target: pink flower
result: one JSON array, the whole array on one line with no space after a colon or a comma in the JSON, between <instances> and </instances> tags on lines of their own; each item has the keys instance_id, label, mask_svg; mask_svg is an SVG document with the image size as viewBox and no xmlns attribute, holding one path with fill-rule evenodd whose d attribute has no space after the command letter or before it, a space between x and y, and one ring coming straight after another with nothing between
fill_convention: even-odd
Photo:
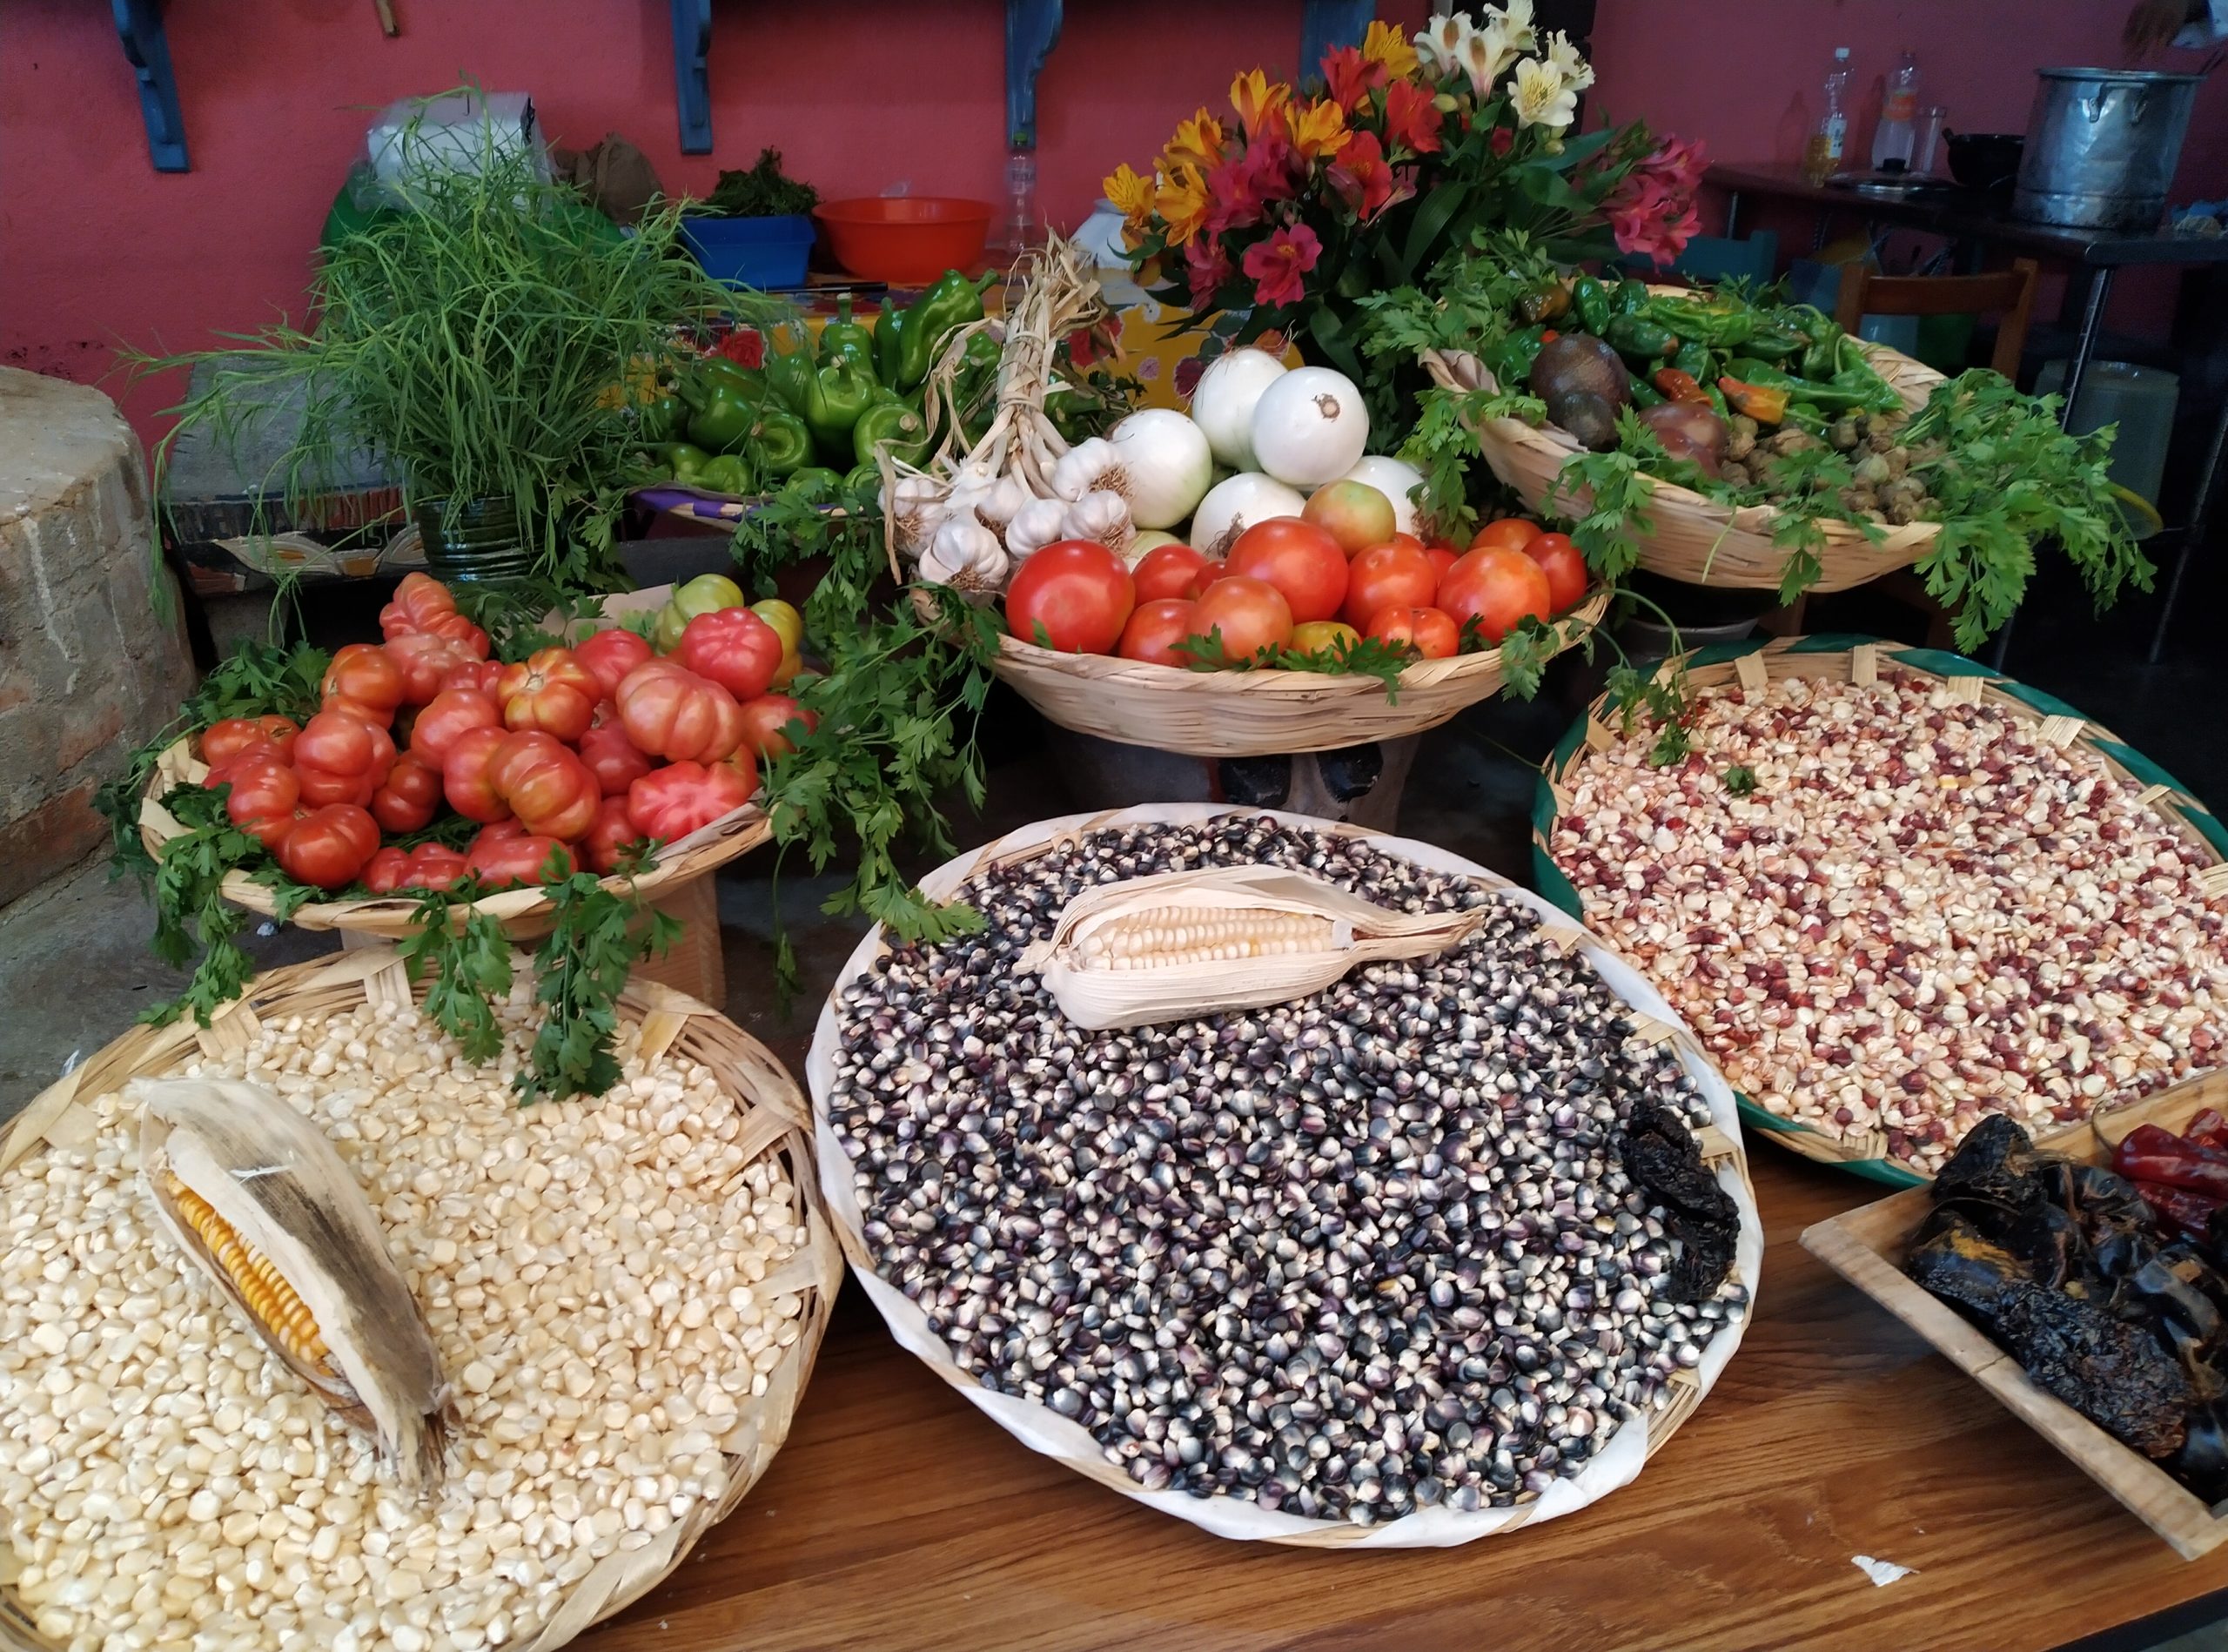
<instances>
[{"instance_id":1,"label":"pink flower","mask_svg":"<svg viewBox=\"0 0 2228 1652\"><path fill-rule=\"evenodd\" d=\"M1413 185L1396 186L1378 138L1373 133L1364 131L1356 133L1332 163L1327 174L1331 185L1365 224L1373 221L1395 202L1413 194Z\"/></svg>"},{"instance_id":2,"label":"pink flower","mask_svg":"<svg viewBox=\"0 0 2228 1652\"><path fill-rule=\"evenodd\" d=\"M1647 256L1660 267L1672 261L1700 227L1694 198L1707 162L1701 142L1672 138L1635 165L1604 204L1603 210L1621 251L1634 256Z\"/></svg>"},{"instance_id":3,"label":"pink flower","mask_svg":"<svg viewBox=\"0 0 2228 1652\"><path fill-rule=\"evenodd\" d=\"M1489 138L1489 147L1495 157L1506 157L1513 147L1513 131L1506 126L1496 126L1492 131Z\"/></svg>"},{"instance_id":4,"label":"pink flower","mask_svg":"<svg viewBox=\"0 0 2228 1652\"><path fill-rule=\"evenodd\" d=\"M1280 228L1266 239L1246 251L1242 260L1244 272L1256 281L1256 302L1265 306L1300 302L1305 292L1303 276L1316 266L1321 253L1320 243L1312 230L1303 226Z\"/></svg>"},{"instance_id":5,"label":"pink flower","mask_svg":"<svg viewBox=\"0 0 2228 1652\"><path fill-rule=\"evenodd\" d=\"M1209 307L1214 293L1236 273L1228 256L1217 236L1203 235L1191 241L1185 249L1185 262L1191 307L1196 311Z\"/></svg>"}]
</instances>

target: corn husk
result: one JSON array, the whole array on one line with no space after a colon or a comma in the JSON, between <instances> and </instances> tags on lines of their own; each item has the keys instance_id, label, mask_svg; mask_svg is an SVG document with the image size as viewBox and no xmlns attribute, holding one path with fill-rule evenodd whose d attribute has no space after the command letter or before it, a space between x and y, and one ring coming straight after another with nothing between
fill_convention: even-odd
<instances>
[{"instance_id":1,"label":"corn husk","mask_svg":"<svg viewBox=\"0 0 2228 1652\"><path fill-rule=\"evenodd\" d=\"M1051 937L1025 952L1019 967L1038 973L1065 1017L1091 1031L1156 1024L1288 1002L1318 992L1363 963L1433 956L1466 939L1485 920L1483 909L1412 914L1392 910L1305 874L1271 867L1245 866L1161 874L1100 886L1069 903ZM1156 959L1153 950L1183 950L1201 935L1224 955L1171 963ZM1123 953L1142 923L1164 939L1142 956ZM1250 935L1266 937L1267 952L1249 950Z\"/></svg>"},{"instance_id":2,"label":"corn husk","mask_svg":"<svg viewBox=\"0 0 2228 1652\"><path fill-rule=\"evenodd\" d=\"M432 1334L363 1193L328 1141L299 1113L264 1086L234 1079L132 1080L125 1094L142 1106L141 1176L165 1230L234 1303L268 1346L346 1421L370 1435L399 1485L422 1492L438 1487L454 1411ZM179 1208L172 1178L208 1205L242 1242L269 1260L308 1309L329 1353L320 1361L304 1357L278 1330L266 1324Z\"/></svg>"}]
</instances>

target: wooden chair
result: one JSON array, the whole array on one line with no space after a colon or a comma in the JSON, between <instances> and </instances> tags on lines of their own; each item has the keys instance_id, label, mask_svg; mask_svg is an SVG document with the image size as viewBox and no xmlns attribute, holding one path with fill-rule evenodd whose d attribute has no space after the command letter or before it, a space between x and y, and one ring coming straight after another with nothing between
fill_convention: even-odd
<instances>
[{"instance_id":1,"label":"wooden chair","mask_svg":"<svg viewBox=\"0 0 2228 1652\"><path fill-rule=\"evenodd\" d=\"M1990 366L2009 379L2017 377L2024 348L2040 269L2035 259L2020 259L2006 272L1967 276L1889 277L1856 265L1843 271L1835 319L1843 329L1855 334L1865 315L1923 316L1996 313L2001 316ZM1950 648L1952 616L1926 592L1923 581L1910 569L1901 569L1873 582L1873 588L1928 615L1927 648ZM1762 628L1781 635L1799 635L1804 628L1807 597L1766 617Z\"/></svg>"}]
</instances>

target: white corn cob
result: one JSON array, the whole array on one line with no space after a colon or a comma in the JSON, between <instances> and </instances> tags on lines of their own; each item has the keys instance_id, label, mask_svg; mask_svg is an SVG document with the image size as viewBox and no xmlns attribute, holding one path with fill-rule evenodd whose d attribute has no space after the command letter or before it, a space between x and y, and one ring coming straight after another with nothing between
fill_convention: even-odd
<instances>
[{"instance_id":1,"label":"white corn cob","mask_svg":"<svg viewBox=\"0 0 2228 1652\"><path fill-rule=\"evenodd\" d=\"M1077 947L1077 963L1087 970L1155 969L1180 964L1332 950L1334 923L1328 917L1272 908L1199 909L1180 905L1152 908L1113 919L1082 938Z\"/></svg>"}]
</instances>

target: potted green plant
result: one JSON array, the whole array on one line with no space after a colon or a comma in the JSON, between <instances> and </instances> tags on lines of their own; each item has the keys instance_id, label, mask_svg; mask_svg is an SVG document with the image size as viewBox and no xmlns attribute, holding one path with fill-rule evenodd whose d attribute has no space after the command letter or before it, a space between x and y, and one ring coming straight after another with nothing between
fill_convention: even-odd
<instances>
[{"instance_id":1,"label":"potted green plant","mask_svg":"<svg viewBox=\"0 0 2228 1652\"><path fill-rule=\"evenodd\" d=\"M528 158L487 144L470 167L418 168L406 188L405 207L327 248L309 286L309 318L239 336L227 351L133 360L142 374L208 364L157 451L158 478L176 437L198 425L238 454L276 406L300 420L263 477L262 495L282 498L298 521L347 455L367 453L402 480L406 502L423 534L429 570L448 583L607 589L621 582L611 543L633 457L643 440L636 407L649 399L677 328L733 312L742 301L677 254L679 205L654 207L629 233L591 208L570 185L545 179Z\"/></svg>"},{"instance_id":2,"label":"potted green plant","mask_svg":"<svg viewBox=\"0 0 2228 1652\"><path fill-rule=\"evenodd\" d=\"M681 237L706 273L724 283L762 289L794 288L802 285L816 231L811 214L821 197L814 187L783 175L779 150L765 147L751 169L722 171L709 198L685 206Z\"/></svg>"}]
</instances>

